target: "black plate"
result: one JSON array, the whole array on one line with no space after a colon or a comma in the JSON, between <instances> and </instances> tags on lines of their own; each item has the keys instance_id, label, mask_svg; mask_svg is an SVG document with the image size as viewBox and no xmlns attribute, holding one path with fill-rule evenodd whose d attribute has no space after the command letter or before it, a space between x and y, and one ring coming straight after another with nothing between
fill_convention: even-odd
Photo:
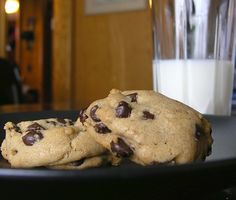
<instances>
[{"instance_id":1,"label":"black plate","mask_svg":"<svg viewBox=\"0 0 236 200\"><path fill-rule=\"evenodd\" d=\"M163 197L178 195L183 195L180 197L185 197L191 195L197 196L200 194L212 192L236 185L236 117L226 117L206 116L213 125L213 135L214 141L212 154L207 159L205 163L198 163L176 166L153 166L143 167L126 161L122 166L116 167L107 167L91 169L80 171L72 170L68 171L39 168L31 169L11 169L1 157L0 160L0 185L3 190L11 190L13 189L24 196L25 192L32 193L37 192L37 196L50 194L55 197L55 195L68 197L70 195L84 197L92 196L97 197L110 196L111 199L128 198L135 196L139 199L150 198L154 199L158 196ZM32 120L51 117L68 118L75 120L78 115L78 111L45 111L41 112L15 113L4 114L0 114L0 127L1 133L0 142L4 136L3 125L8 121L18 122L24 120Z\"/></svg>"}]
</instances>

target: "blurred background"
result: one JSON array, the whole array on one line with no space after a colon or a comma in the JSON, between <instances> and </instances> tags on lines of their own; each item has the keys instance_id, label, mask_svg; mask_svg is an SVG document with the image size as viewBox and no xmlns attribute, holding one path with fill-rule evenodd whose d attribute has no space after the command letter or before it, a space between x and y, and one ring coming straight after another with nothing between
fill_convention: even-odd
<instances>
[{"instance_id":1,"label":"blurred background","mask_svg":"<svg viewBox=\"0 0 236 200\"><path fill-rule=\"evenodd\" d=\"M112 7L105 8L105 12L96 13L96 7L94 11L86 11L86 0L0 0L0 90L1 96L0 104L39 104L49 108L51 105L66 109L82 107L86 107L92 101L96 99L105 97L112 88L125 89L152 89L152 37L151 12L149 2L144 0L138 0L140 6L132 7L122 10L112 12ZM94 0L94 5L108 2Z\"/></svg>"},{"instance_id":2,"label":"blurred background","mask_svg":"<svg viewBox=\"0 0 236 200\"><path fill-rule=\"evenodd\" d=\"M1 111L9 105L36 105L43 109L57 108L62 109L71 109L87 107L93 100L105 97L112 88L117 88L122 90L137 89L152 89L152 67L153 49L151 0L0 0L0 99ZM236 88L235 90L233 103L236 104Z\"/></svg>"}]
</instances>

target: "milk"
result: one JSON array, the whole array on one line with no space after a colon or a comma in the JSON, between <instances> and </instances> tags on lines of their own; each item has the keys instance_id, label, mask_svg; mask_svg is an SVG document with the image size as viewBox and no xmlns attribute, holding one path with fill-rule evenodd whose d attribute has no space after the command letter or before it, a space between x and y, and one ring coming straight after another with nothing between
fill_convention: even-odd
<instances>
[{"instance_id":1,"label":"milk","mask_svg":"<svg viewBox=\"0 0 236 200\"><path fill-rule=\"evenodd\" d=\"M175 99L184 103L192 107L198 111L204 114L230 115L231 111L231 103L233 87L233 77L234 69L233 64L229 61L205 60L153 60L153 78L154 90L159 92L171 98Z\"/></svg>"}]
</instances>

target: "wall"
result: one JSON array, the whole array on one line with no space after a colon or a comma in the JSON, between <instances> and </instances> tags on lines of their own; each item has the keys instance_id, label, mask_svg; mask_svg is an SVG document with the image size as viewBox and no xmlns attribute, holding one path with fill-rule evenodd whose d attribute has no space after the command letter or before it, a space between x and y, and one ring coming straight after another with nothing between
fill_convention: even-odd
<instances>
[{"instance_id":1,"label":"wall","mask_svg":"<svg viewBox=\"0 0 236 200\"><path fill-rule=\"evenodd\" d=\"M141 11L133 11L118 13L114 13L86 16L84 13L84 1L80 1L72 0L72 6L68 1L61 3L65 0L54 0L54 13L55 25L54 30L55 34L53 34L55 44L53 49L54 73L61 77L54 80L53 85L54 91L53 95L55 103L66 101L70 102L73 107L86 107L93 100L104 97L113 88L118 88L123 90L134 89L152 89L152 76L151 72L152 60L152 41L151 14L148 8ZM72 22L68 21L65 14L56 9L66 9L69 14L67 9L71 9L73 16ZM63 31L67 32L70 28L72 32L72 36L68 33L62 38L56 35L63 35ZM60 17L62 25L56 22ZM72 27L64 25L67 23L72 23ZM57 59L61 60L65 65L60 64ZM65 7L56 6L63 3ZM68 50L70 42L72 51ZM64 59L68 59L66 62Z\"/></svg>"}]
</instances>

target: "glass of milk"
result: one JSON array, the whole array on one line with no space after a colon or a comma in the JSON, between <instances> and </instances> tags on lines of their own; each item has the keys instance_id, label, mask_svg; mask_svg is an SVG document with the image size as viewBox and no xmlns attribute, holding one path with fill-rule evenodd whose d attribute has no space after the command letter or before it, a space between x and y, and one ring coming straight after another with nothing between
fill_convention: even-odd
<instances>
[{"instance_id":1,"label":"glass of milk","mask_svg":"<svg viewBox=\"0 0 236 200\"><path fill-rule=\"evenodd\" d=\"M233 88L236 40L236 0L152 0L153 27L154 47L153 72L153 89L169 97L182 102L192 107L203 114L224 115L231 115L231 104Z\"/></svg>"}]
</instances>

